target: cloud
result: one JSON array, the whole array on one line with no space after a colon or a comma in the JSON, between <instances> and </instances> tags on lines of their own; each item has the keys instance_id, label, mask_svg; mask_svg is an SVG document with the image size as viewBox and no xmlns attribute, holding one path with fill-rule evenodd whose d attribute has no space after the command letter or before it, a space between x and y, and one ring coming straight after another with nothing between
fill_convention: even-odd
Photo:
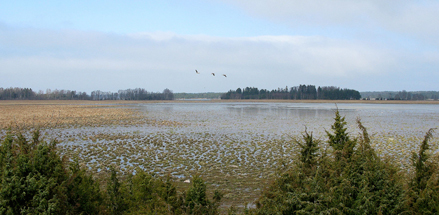
<instances>
[{"instance_id":1,"label":"cloud","mask_svg":"<svg viewBox=\"0 0 439 215\"><path fill-rule=\"evenodd\" d=\"M0 32L0 44L3 48L0 52L1 86L6 87L10 86L29 87L43 90L47 88L69 89L89 92L93 90L115 91L128 88L142 87L151 91L160 91L166 88L179 92L223 92L240 87L254 86L260 88L273 89L287 85L294 86L301 84L330 85L368 90L373 84L367 85L359 80L372 80L382 77L389 77L398 72L407 72L406 64L416 65L421 59L410 60L409 56L384 47L380 47L365 43L313 36L267 36L245 37L217 37L205 35L180 35L169 32L152 32L123 35L84 31L31 29L27 28L11 28L1 27ZM434 61L437 57L437 52L431 52L428 64L437 69ZM227 78L219 76L210 76L211 71L218 74L227 74ZM397 82L392 87L402 89ZM202 74L195 74L195 68Z\"/></svg>"},{"instance_id":2,"label":"cloud","mask_svg":"<svg viewBox=\"0 0 439 215\"><path fill-rule=\"evenodd\" d=\"M323 28L327 27L336 28L344 28L348 31L355 31L359 29L363 32L384 30L416 38L435 45L439 46L439 15L439 2L434 0L412 1L407 0L393 1L372 0L362 1L336 0L314 0L310 1L294 0L278 0L274 1L258 0L218 0L238 7L255 16L266 18L277 22L281 22L293 27L306 27Z\"/></svg>"},{"instance_id":3,"label":"cloud","mask_svg":"<svg viewBox=\"0 0 439 215\"><path fill-rule=\"evenodd\" d=\"M355 14L363 13L363 11L370 11L375 9L371 3L367 1L349 1L337 0L333 1L321 0L308 1L292 0L279 0L275 1L257 0L222 0L228 3L237 5L247 10L251 13L258 15L269 17L273 19L284 20L290 19L290 23L316 23L320 25L344 23L347 23L355 21L347 18L356 17Z\"/></svg>"}]
</instances>

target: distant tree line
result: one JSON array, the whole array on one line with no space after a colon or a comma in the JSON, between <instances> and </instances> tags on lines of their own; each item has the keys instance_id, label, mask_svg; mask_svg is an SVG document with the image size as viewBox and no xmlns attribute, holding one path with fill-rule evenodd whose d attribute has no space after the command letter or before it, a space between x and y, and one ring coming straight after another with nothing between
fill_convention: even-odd
<instances>
[{"instance_id":1,"label":"distant tree line","mask_svg":"<svg viewBox=\"0 0 439 215\"><path fill-rule=\"evenodd\" d=\"M408 91L404 90L402 91L389 91L367 92L361 92L362 98L365 99L389 100L438 100L439 98L439 91Z\"/></svg>"},{"instance_id":2,"label":"distant tree line","mask_svg":"<svg viewBox=\"0 0 439 215\"><path fill-rule=\"evenodd\" d=\"M174 95L172 91L168 89L163 90L161 93L157 92L149 92L142 88L130 89L124 90L120 90L117 92L105 92L98 90L92 91L90 96L84 92L80 92L68 90L57 90L59 89L52 90L48 89L45 91L41 90L37 92L34 91L30 88L20 88L16 87L14 88L0 88L0 100L174 100Z\"/></svg>"},{"instance_id":3,"label":"distant tree line","mask_svg":"<svg viewBox=\"0 0 439 215\"><path fill-rule=\"evenodd\" d=\"M174 95L172 91L168 89L164 89L162 93L154 92L149 92L146 90L142 88L137 88L133 89L119 90L117 93L113 92L103 92L99 90L91 92L91 99L94 100L172 100L174 99Z\"/></svg>"},{"instance_id":4,"label":"distant tree line","mask_svg":"<svg viewBox=\"0 0 439 215\"><path fill-rule=\"evenodd\" d=\"M413 94L404 90L402 91L397 93L393 98L395 100L425 100L425 99L424 95L420 94ZM390 99L392 99L391 97Z\"/></svg>"},{"instance_id":5,"label":"distant tree line","mask_svg":"<svg viewBox=\"0 0 439 215\"><path fill-rule=\"evenodd\" d=\"M209 92L205 93L174 93L174 98L177 99L219 99L223 93L224 92L217 92L219 93L213 92Z\"/></svg>"},{"instance_id":6,"label":"distant tree line","mask_svg":"<svg viewBox=\"0 0 439 215\"><path fill-rule=\"evenodd\" d=\"M253 87L247 87L243 89L239 88L236 90L231 90L221 96L221 99L280 99L303 100L314 100L318 99L329 100L357 100L362 98L359 92L355 90L349 89L342 89L338 87L330 86L321 87L317 87L313 85L302 85L294 87L289 88L287 87L283 88L279 88L276 90L272 90L260 89Z\"/></svg>"}]
</instances>

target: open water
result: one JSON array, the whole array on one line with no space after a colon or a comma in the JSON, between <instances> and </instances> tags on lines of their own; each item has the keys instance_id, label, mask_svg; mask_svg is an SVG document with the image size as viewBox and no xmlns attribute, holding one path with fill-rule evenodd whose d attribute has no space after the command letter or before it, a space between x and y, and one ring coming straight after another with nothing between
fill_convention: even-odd
<instances>
[{"instance_id":1,"label":"open water","mask_svg":"<svg viewBox=\"0 0 439 215\"><path fill-rule=\"evenodd\" d=\"M169 103L139 104L135 107L144 112L146 116L155 119L181 122L188 125L177 129L162 127L161 131L171 129L175 132L189 133L194 132L204 132L233 135L250 133L277 136L285 134L294 135L302 133L305 129L312 131L315 135L323 138L326 130L330 130L337 107L341 115L345 117L348 124L348 131L354 134L359 131L355 122L358 117L368 130L370 134L388 134L423 137L426 131L431 128L439 127L439 105L419 104L341 104L319 103L251 103ZM142 132L148 132L147 128Z\"/></svg>"}]
</instances>

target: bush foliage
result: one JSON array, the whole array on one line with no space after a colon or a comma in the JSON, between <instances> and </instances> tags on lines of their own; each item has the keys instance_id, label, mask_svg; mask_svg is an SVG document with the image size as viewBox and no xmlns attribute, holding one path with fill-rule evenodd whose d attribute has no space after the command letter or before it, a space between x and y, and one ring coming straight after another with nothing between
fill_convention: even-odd
<instances>
[{"instance_id":1,"label":"bush foliage","mask_svg":"<svg viewBox=\"0 0 439 215\"><path fill-rule=\"evenodd\" d=\"M112 166L109 170L109 178L103 181L98 181L81 168L78 162L66 162L66 158L60 157L56 150L56 140L49 143L40 139L40 133L36 129L31 140L27 140L21 133L13 134L9 132L1 143L0 150L0 214L217 214L222 195L216 190L212 201L207 198L205 181L201 178L195 175L192 185L186 193L178 194L175 186L169 177L164 180L138 169L135 175L131 175L122 181L117 175L117 171Z\"/></svg>"},{"instance_id":2,"label":"bush foliage","mask_svg":"<svg viewBox=\"0 0 439 215\"><path fill-rule=\"evenodd\" d=\"M354 139L347 133L345 118L341 117L337 109L334 123L331 127L331 131L326 131L328 138L329 151L324 151L318 146L319 141L313 139L312 134L305 132L301 141L296 141L301 150L298 158L292 166L278 177L262 194L257 201L257 209L246 211L250 214L438 214L439 182L437 162L432 161L428 152L429 146L428 142L432 137L433 130L428 131L418 153L414 153L412 157L412 164L415 170L413 176L409 176L409 183L406 183L407 179L401 173L401 169L390 161L377 155L371 145L367 130L358 118L357 123L361 133L360 137Z\"/></svg>"}]
</instances>

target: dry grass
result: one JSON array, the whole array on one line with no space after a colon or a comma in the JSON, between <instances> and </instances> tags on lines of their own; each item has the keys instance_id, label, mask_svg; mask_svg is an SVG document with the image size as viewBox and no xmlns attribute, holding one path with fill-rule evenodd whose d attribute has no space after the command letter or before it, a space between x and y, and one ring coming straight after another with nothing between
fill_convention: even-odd
<instances>
[{"instance_id":1,"label":"dry grass","mask_svg":"<svg viewBox=\"0 0 439 215\"><path fill-rule=\"evenodd\" d=\"M45 128L66 127L114 125L122 125L127 123L132 124L136 124L142 122L142 116L132 109L120 108L124 106L101 103L100 105L94 103L85 101L2 101L0 104L0 129L5 129L9 127L18 128L31 128L38 127Z\"/></svg>"},{"instance_id":2,"label":"dry grass","mask_svg":"<svg viewBox=\"0 0 439 215\"><path fill-rule=\"evenodd\" d=\"M67 101L51 100L46 101L30 100L23 101L0 101L0 129L5 129L10 127L23 129L24 128L47 128L74 127L89 126L93 127L113 125L135 125L145 123L159 126L163 125L168 126L179 126L184 123L163 120L157 121L158 120L149 119L143 114L131 108L126 108L123 104L142 103L144 102L122 101L79 101L71 100Z\"/></svg>"}]
</instances>

